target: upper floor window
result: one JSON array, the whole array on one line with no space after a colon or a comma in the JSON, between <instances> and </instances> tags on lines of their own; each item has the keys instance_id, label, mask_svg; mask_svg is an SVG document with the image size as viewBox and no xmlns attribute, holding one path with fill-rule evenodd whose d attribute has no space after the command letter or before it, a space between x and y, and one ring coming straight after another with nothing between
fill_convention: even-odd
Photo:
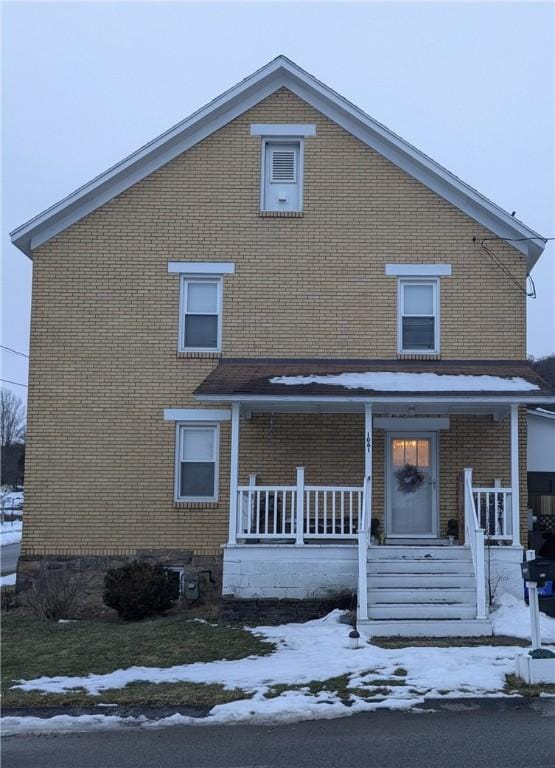
<instances>
[{"instance_id":1,"label":"upper floor window","mask_svg":"<svg viewBox=\"0 0 555 768\"><path fill-rule=\"evenodd\" d=\"M400 353L424 353L433 354L439 352L439 281L435 279L399 279L399 305L398 332L399 340L398 345Z\"/></svg>"},{"instance_id":2,"label":"upper floor window","mask_svg":"<svg viewBox=\"0 0 555 768\"><path fill-rule=\"evenodd\" d=\"M262 153L262 176L261 207L262 211L302 211L303 150L302 140L283 139L285 140L264 139Z\"/></svg>"},{"instance_id":3,"label":"upper floor window","mask_svg":"<svg viewBox=\"0 0 555 768\"><path fill-rule=\"evenodd\" d=\"M190 277L184 275L181 279L180 310L180 351L213 352L221 351L221 293L222 283L221 278L204 278Z\"/></svg>"}]
</instances>

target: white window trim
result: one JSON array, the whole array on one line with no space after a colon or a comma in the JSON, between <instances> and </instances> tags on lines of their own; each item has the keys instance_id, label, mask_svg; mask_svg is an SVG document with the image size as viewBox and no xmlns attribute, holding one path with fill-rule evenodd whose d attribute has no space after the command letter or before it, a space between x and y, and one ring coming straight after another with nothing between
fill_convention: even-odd
<instances>
[{"instance_id":1,"label":"white window trim","mask_svg":"<svg viewBox=\"0 0 555 768\"><path fill-rule=\"evenodd\" d=\"M386 276L415 277L427 277L452 276L452 266L449 264L395 264L385 264L385 272Z\"/></svg>"},{"instance_id":2,"label":"white window trim","mask_svg":"<svg viewBox=\"0 0 555 768\"><path fill-rule=\"evenodd\" d=\"M178 352L204 352L217 353L221 352L222 328L223 284L222 277L214 274L208 275L204 274L182 274L180 280L179 312L178 335ZM186 286L188 282L209 282L217 284L217 343L216 347L185 347L185 322Z\"/></svg>"},{"instance_id":3,"label":"white window trim","mask_svg":"<svg viewBox=\"0 0 555 768\"><path fill-rule=\"evenodd\" d=\"M186 421L184 422L176 422L175 449L174 474L174 501L180 503L194 503L217 502L219 498L219 476L220 442L220 428L219 423L192 421L193 422ZM214 430L214 492L213 496L200 497L198 496L180 496L180 490L181 441L181 429L189 427L192 428L198 428L199 426L213 428Z\"/></svg>"},{"instance_id":4,"label":"white window trim","mask_svg":"<svg viewBox=\"0 0 555 768\"><path fill-rule=\"evenodd\" d=\"M417 354L435 355L440 353L440 281L438 278L430 277L408 278L402 277L398 280L397 293L397 323L398 345L398 354ZM434 349L403 349L402 321L404 316L403 307L404 298L403 287L412 284L430 284L434 286L433 296L434 322Z\"/></svg>"},{"instance_id":5,"label":"white window trim","mask_svg":"<svg viewBox=\"0 0 555 768\"><path fill-rule=\"evenodd\" d=\"M261 212L274 212L274 209L267 209L265 206L265 192L266 150L267 144L277 144L281 143L288 144L299 144L299 149L297 175L298 179L297 182L299 190L299 201L298 208L287 212L291 213L293 212L298 213L303 211L304 201L303 189L304 185L304 142L302 137L296 136L271 136L267 135L262 138L261 145L261 156L260 195L260 208Z\"/></svg>"},{"instance_id":6,"label":"white window trim","mask_svg":"<svg viewBox=\"0 0 555 768\"><path fill-rule=\"evenodd\" d=\"M174 273L194 275L212 275L235 274L235 266L234 262L182 262L168 261L168 273Z\"/></svg>"},{"instance_id":7,"label":"white window trim","mask_svg":"<svg viewBox=\"0 0 555 768\"><path fill-rule=\"evenodd\" d=\"M271 136L276 137L303 137L307 136L312 137L316 135L316 124L284 124L279 123L275 124L250 124L250 135L267 137Z\"/></svg>"}]
</instances>

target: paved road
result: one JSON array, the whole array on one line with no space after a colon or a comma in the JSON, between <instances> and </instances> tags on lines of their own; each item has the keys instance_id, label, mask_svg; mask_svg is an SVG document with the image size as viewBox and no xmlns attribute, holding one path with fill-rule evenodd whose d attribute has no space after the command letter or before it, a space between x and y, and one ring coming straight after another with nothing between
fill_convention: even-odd
<instances>
[{"instance_id":1,"label":"paved road","mask_svg":"<svg viewBox=\"0 0 555 768\"><path fill-rule=\"evenodd\" d=\"M314 721L285 726L169 727L157 729L127 728L115 731L52 736L22 736L5 738L2 751L3 768L164 768L366 768L550 768L555 765L555 700L524 702L487 700L482 703L470 702L445 705L434 713L411 713L380 711L340 719Z\"/></svg>"},{"instance_id":2,"label":"paved road","mask_svg":"<svg viewBox=\"0 0 555 768\"><path fill-rule=\"evenodd\" d=\"M5 545L0 548L0 556L1 576L15 572L20 551L21 543L14 543L16 544Z\"/></svg>"}]
</instances>

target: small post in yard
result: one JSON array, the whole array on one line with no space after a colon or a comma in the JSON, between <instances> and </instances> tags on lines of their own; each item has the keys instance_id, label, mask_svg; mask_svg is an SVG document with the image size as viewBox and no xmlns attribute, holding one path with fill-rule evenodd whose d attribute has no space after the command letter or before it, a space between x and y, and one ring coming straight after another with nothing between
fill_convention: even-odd
<instances>
[{"instance_id":1,"label":"small post in yard","mask_svg":"<svg viewBox=\"0 0 555 768\"><path fill-rule=\"evenodd\" d=\"M296 486L296 535L295 546L302 546L304 543L304 467L297 467Z\"/></svg>"},{"instance_id":2,"label":"small post in yard","mask_svg":"<svg viewBox=\"0 0 555 768\"><path fill-rule=\"evenodd\" d=\"M531 633L532 649L535 650L541 648L540 620L539 611L539 606L537 588L537 582L533 581L526 581L526 585L528 590L529 603L531 620ZM526 560L531 561L535 559L535 550L526 550Z\"/></svg>"}]
</instances>

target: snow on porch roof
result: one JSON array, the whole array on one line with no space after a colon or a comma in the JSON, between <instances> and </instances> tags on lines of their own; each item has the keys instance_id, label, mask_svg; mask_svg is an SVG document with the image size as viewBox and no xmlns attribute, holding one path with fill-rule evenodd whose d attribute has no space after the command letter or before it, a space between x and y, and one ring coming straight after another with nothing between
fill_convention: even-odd
<instances>
[{"instance_id":1,"label":"snow on porch roof","mask_svg":"<svg viewBox=\"0 0 555 768\"><path fill-rule=\"evenodd\" d=\"M555 402L555 393L526 361L420 361L386 360L267 359L223 359L196 390L195 395L199 400L280 399L334 398L353 399L383 399L398 397L408 400L433 397L456 399L474 397L486 400L511 400L515 402Z\"/></svg>"}]
</instances>

